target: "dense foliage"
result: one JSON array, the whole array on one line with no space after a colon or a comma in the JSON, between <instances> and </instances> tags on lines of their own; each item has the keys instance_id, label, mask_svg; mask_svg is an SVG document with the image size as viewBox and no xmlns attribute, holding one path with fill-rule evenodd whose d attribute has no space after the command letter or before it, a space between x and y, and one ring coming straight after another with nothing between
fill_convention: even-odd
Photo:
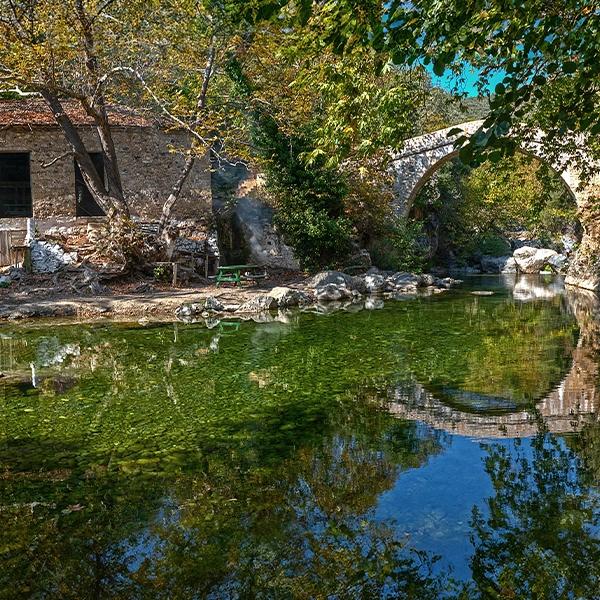
<instances>
[{"instance_id":1,"label":"dense foliage","mask_svg":"<svg viewBox=\"0 0 600 600\"><path fill-rule=\"evenodd\" d=\"M116 102L151 114L189 132L188 144L171 150L186 158L165 204L159 228L163 229L196 157L210 150L219 164L238 159L266 173L267 192L278 211L279 226L305 266L315 267L340 263L353 246L400 248L412 234L407 224L390 225L389 157L409 136L477 117L485 119L482 129L470 140L460 138L462 162L498 161L515 151L519 142L539 138L540 127L547 135L540 142L546 157L558 165L572 160L588 174L593 170L600 120L597 80L599 60L599 5L587 0L466 3L454 0L401 1L313 0L171 0L164 2L77 0L0 0L0 85L11 94L38 93L50 104L81 168L87 185L107 214L127 218L129 210L107 115L108 103ZM105 154L106 182L97 175L82 139L63 110L64 98L78 102L93 119ZM458 83L453 97L459 96L461 74L468 68L477 69L480 93L488 99L453 101L446 93L432 88L424 67L431 63L434 73L454 72ZM248 87L242 94L227 66L234 60ZM257 124L258 112L271 120ZM518 195L502 202L515 205ZM489 83L501 79L492 91ZM497 177L506 177L501 165ZM406 256L406 266L415 262Z\"/></svg>"},{"instance_id":2,"label":"dense foliage","mask_svg":"<svg viewBox=\"0 0 600 600\"><path fill-rule=\"evenodd\" d=\"M516 155L496 163L487 162L473 169L456 160L443 165L418 194L413 209L413 219L424 222L430 245L430 257L436 261L445 262L449 259L467 260L482 254L501 256L512 253L510 240L530 238L562 252L564 235L574 243L580 235L575 203L571 193L559 177L542 163L522 155Z\"/></svg>"}]
</instances>

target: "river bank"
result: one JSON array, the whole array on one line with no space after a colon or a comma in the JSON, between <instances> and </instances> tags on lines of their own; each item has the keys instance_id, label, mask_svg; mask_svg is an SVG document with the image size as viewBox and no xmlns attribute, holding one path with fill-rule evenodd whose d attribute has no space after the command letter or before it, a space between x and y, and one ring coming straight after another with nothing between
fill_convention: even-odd
<instances>
[{"instance_id":1,"label":"river bank","mask_svg":"<svg viewBox=\"0 0 600 600\"><path fill-rule=\"evenodd\" d=\"M0 290L0 320L15 320L62 317L92 318L99 317L122 318L153 318L186 320L214 314L244 316L297 306L324 306L342 303L351 304L367 297L403 298L443 292L461 281L456 279L406 273L383 272L372 269L364 275L354 276L335 271L327 271L313 276L291 273L256 284L249 284L236 287L218 287L214 284L200 285L178 288L157 289L148 283L131 288L124 287L104 288L106 292L86 296L79 293L54 292L52 288L22 285L16 289L6 288Z\"/></svg>"}]
</instances>

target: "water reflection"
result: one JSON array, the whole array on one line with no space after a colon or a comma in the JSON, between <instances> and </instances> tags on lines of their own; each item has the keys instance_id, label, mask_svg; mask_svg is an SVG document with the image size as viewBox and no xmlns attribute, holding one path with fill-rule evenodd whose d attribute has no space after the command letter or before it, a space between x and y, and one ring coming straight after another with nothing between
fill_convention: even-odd
<instances>
[{"instance_id":1,"label":"water reflection","mask_svg":"<svg viewBox=\"0 0 600 600\"><path fill-rule=\"evenodd\" d=\"M286 321L205 328L193 325L98 325L83 327L7 329L0 341L0 361L7 376L0 380L0 509L3 525L0 544L0 597L83 598L491 598L593 598L599 587L597 486L600 482L600 433L597 390L600 306L594 296L568 293L524 303L505 287L488 297L474 297L468 290L353 314L287 315ZM30 387L29 363L36 364L38 387Z\"/></svg>"}]
</instances>

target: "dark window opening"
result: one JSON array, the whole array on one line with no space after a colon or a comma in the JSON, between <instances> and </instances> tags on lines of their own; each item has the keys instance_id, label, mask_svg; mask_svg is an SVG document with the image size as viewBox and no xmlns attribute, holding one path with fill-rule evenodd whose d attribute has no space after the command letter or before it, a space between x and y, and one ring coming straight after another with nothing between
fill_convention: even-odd
<instances>
[{"instance_id":1,"label":"dark window opening","mask_svg":"<svg viewBox=\"0 0 600 600\"><path fill-rule=\"evenodd\" d=\"M86 184L77 161L75 159L75 182L76 204L76 216L80 217L93 216L103 216L106 214L93 197ZM104 181L104 162L102 153L88 153L102 181Z\"/></svg>"},{"instance_id":2,"label":"dark window opening","mask_svg":"<svg viewBox=\"0 0 600 600\"><path fill-rule=\"evenodd\" d=\"M33 217L30 174L30 159L28 153L0 153L0 218Z\"/></svg>"}]
</instances>

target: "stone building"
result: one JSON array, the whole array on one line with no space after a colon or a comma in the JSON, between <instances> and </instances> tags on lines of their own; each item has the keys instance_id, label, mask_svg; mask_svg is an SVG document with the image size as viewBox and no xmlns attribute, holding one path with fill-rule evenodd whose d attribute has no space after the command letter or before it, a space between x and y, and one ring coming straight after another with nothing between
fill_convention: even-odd
<instances>
[{"instance_id":1,"label":"stone building","mask_svg":"<svg viewBox=\"0 0 600 600\"><path fill-rule=\"evenodd\" d=\"M0 231L10 229L25 229L26 217L34 217L37 229L42 234L56 228L80 228L94 221L103 220L103 212L88 192L65 138L44 102L39 99L0 100ZM179 150L184 149L189 142L186 131L167 130L146 118L121 108L112 108L109 114L125 193L133 219L151 223L158 220L164 203L182 168L184 158ZM211 176L208 156L198 160L188 178L173 212L173 218L190 226L206 224L211 217ZM98 137L92 121L77 103L67 102L64 107L79 131L99 171L104 172Z\"/></svg>"}]
</instances>

